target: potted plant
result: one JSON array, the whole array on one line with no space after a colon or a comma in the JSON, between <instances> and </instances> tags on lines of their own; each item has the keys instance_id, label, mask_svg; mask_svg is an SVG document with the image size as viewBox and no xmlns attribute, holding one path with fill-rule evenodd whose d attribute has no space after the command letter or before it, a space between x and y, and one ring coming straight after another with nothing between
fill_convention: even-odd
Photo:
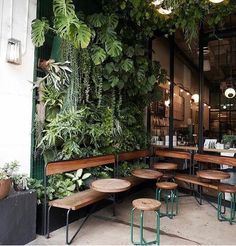
<instances>
[{"instance_id":1,"label":"potted plant","mask_svg":"<svg viewBox=\"0 0 236 246\"><path fill-rule=\"evenodd\" d=\"M0 169L0 200L5 198L6 197L7 197L10 191L12 183L12 180L14 173L18 170L19 166L19 165L17 161L11 161L13 162L7 163L1 168Z\"/></svg>"},{"instance_id":2,"label":"potted plant","mask_svg":"<svg viewBox=\"0 0 236 246\"><path fill-rule=\"evenodd\" d=\"M0 200L3 199L8 196L9 192L10 192L11 184L11 180L9 176L7 174L3 169L0 169Z\"/></svg>"}]
</instances>

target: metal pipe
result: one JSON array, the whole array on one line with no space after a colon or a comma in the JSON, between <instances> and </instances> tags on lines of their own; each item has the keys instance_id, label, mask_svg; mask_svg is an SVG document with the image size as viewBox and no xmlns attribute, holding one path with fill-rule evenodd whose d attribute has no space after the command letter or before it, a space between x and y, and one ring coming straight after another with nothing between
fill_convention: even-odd
<instances>
[{"instance_id":1,"label":"metal pipe","mask_svg":"<svg viewBox=\"0 0 236 246\"><path fill-rule=\"evenodd\" d=\"M173 144L174 126L174 118L173 116L174 112L173 108L174 110L174 59L175 49L175 45L174 41L175 39L174 35L171 35L169 38L170 49L169 56L170 61L169 62L169 68L170 86L170 96L169 115L169 149L173 149Z\"/></svg>"},{"instance_id":2,"label":"metal pipe","mask_svg":"<svg viewBox=\"0 0 236 246\"><path fill-rule=\"evenodd\" d=\"M204 109L203 100L204 82L204 70L203 72L204 64L204 59L203 48L204 44L203 39L203 24L201 21L200 25L199 36L199 102L198 121L198 149L199 153L202 153L203 151L203 123L204 117L203 118Z\"/></svg>"}]
</instances>

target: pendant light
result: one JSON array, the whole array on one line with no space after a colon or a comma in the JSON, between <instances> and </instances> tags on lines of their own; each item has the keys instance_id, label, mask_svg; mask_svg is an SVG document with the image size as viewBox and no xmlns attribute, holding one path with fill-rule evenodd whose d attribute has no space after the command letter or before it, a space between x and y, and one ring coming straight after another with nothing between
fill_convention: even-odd
<instances>
[{"instance_id":1,"label":"pendant light","mask_svg":"<svg viewBox=\"0 0 236 246\"><path fill-rule=\"evenodd\" d=\"M163 15L168 15L172 13L172 8L165 9L165 8L160 7L158 10L159 13Z\"/></svg>"},{"instance_id":2,"label":"pendant light","mask_svg":"<svg viewBox=\"0 0 236 246\"><path fill-rule=\"evenodd\" d=\"M209 0L210 2L218 4L216 3L220 3L224 1L225 0Z\"/></svg>"},{"instance_id":3,"label":"pendant light","mask_svg":"<svg viewBox=\"0 0 236 246\"><path fill-rule=\"evenodd\" d=\"M172 8L164 8L160 6L164 1L165 0L156 0L152 3L156 6L159 6L159 8L157 9L159 13L163 15L167 15L171 14L172 10Z\"/></svg>"}]
</instances>

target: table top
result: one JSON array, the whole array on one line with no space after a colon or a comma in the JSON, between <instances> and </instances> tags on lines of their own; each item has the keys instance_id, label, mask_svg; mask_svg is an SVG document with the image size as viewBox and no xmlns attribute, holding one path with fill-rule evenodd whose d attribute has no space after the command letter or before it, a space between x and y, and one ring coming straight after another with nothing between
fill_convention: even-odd
<instances>
[{"instance_id":1,"label":"table top","mask_svg":"<svg viewBox=\"0 0 236 246\"><path fill-rule=\"evenodd\" d=\"M159 163L154 163L153 168L159 170L173 170L177 169L177 164L173 163L169 163L157 162Z\"/></svg>"},{"instance_id":2,"label":"table top","mask_svg":"<svg viewBox=\"0 0 236 246\"><path fill-rule=\"evenodd\" d=\"M100 179L92 182L91 187L92 189L100 192L109 193L117 193L122 192L127 190L131 187L131 183L129 181L121 179L109 178L111 179Z\"/></svg>"},{"instance_id":3,"label":"table top","mask_svg":"<svg viewBox=\"0 0 236 246\"><path fill-rule=\"evenodd\" d=\"M212 180L221 180L230 178L230 174L226 172L215 170L200 170L202 171L198 171L197 174L198 177L207 179Z\"/></svg>"},{"instance_id":4,"label":"table top","mask_svg":"<svg viewBox=\"0 0 236 246\"><path fill-rule=\"evenodd\" d=\"M132 175L139 178L148 179L157 179L163 176L163 173L160 172L155 170L149 169L137 169L132 171Z\"/></svg>"}]
</instances>

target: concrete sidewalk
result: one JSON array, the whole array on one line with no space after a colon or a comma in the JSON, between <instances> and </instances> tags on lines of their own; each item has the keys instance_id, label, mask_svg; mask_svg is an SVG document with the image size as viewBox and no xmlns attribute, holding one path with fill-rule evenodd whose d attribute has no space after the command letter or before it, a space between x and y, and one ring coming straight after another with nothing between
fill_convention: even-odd
<instances>
[{"instance_id":1,"label":"concrete sidewalk","mask_svg":"<svg viewBox=\"0 0 236 246\"><path fill-rule=\"evenodd\" d=\"M236 244L236 225L231 225L227 222L219 222L216 217L216 210L204 200L204 205L199 205L193 197L180 197L179 202L179 214L172 220L165 217L161 218L161 245L202 245L220 245L224 244L231 245ZM85 224L71 245L126 245L131 244L130 239L130 228L129 224L131 203L133 199L144 197L154 197L154 192L150 189L145 189L128 197L121 203L117 205L117 213L116 217L111 217L112 213L112 207L106 207L92 215ZM61 228L51 233L50 239L46 239L42 236L38 236L36 240L33 241L29 244L36 245L61 245L65 244L65 228ZM155 218L151 212L145 212L145 225L146 229L144 234L147 240L154 239L155 235L154 231L155 225ZM75 232L80 222L78 221L71 224L71 231ZM135 218L135 223L138 224L138 215ZM139 236L138 228L134 235Z\"/></svg>"}]
</instances>

